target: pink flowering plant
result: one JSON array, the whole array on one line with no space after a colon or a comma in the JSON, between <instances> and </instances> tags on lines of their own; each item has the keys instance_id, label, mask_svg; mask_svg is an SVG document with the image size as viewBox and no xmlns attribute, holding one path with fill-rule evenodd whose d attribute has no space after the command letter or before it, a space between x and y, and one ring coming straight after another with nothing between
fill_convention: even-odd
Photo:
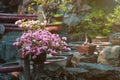
<instances>
[{"instance_id":1,"label":"pink flowering plant","mask_svg":"<svg viewBox=\"0 0 120 80\"><path fill-rule=\"evenodd\" d=\"M25 33L23 33L23 34L20 38L19 37L15 43L14 41L14 45L19 46L22 50L22 58L24 58L29 55L32 55L32 59L36 59L40 54L48 54L57 55L62 53L62 51L69 51L70 49L71 48L67 47L67 43L66 42L67 38L65 37L61 37L57 34L53 34L46 30L38 29L40 30L33 31L29 30Z\"/></svg>"}]
</instances>

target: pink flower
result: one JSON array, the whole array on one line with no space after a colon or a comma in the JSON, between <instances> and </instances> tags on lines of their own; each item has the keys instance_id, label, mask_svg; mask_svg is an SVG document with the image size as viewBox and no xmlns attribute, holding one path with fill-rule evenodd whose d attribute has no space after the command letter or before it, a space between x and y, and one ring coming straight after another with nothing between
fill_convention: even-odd
<instances>
[{"instance_id":1,"label":"pink flower","mask_svg":"<svg viewBox=\"0 0 120 80\"><path fill-rule=\"evenodd\" d=\"M19 42L14 42L13 44L14 46L18 46L19 44Z\"/></svg>"},{"instance_id":2,"label":"pink flower","mask_svg":"<svg viewBox=\"0 0 120 80\"><path fill-rule=\"evenodd\" d=\"M31 59L36 59L38 57L35 55L31 57L33 58Z\"/></svg>"},{"instance_id":3,"label":"pink flower","mask_svg":"<svg viewBox=\"0 0 120 80\"><path fill-rule=\"evenodd\" d=\"M65 37L61 37L63 38L61 39L66 41L68 39Z\"/></svg>"}]
</instances>

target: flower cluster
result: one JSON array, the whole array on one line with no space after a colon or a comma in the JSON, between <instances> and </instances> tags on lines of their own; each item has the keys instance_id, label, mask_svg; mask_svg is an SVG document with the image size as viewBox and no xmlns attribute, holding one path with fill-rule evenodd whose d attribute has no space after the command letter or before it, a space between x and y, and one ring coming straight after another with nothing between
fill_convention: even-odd
<instances>
[{"instance_id":1,"label":"flower cluster","mask_svg":"<svg viewBox=\"0 0 120 80\"><path fill-rule=\"evenodd\" d=\"M68 48L67 45L66 41L67 39L66 37L62 37L62 38L57 34L53 34L46 30L44 30L38 29L40 30L33 31L29 30L25 33L23 33L23 35L19 38L17 40L14 44L14 45L19 46L20 46L20 47L22 50L22 58L24 58L28 55L32 55L32 59L36 59L37 57L38 56L43 53L47 54L58 55L56 54L61 54L63 50L64 51L66 51L70 50L69 46Z\"/></svg>"},{"instance_id":2,"label":"flower cluster","mask_svg":"<svg viewBox=\"0 0 120 80\"><path fill-rule=\"evenodd\" d=\"M43 25L45 23L40 24L42 23L38 20L29 20L21 19L23 20L19 20L14 23L17 25L25 32L28 30L30 30L34 31L38 29L42 29L43 28L39 25Z\"/></svg>"}]
</instances>

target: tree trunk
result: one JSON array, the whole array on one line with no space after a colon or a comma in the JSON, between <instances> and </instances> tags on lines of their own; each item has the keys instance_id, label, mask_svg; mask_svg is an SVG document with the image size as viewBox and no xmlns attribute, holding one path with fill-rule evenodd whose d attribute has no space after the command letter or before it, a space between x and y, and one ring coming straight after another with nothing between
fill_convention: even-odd
<instances>
[{"instance_id":1,"label":"tree trunk","mask_svg":"<svg viewBox=\"0 0 120 80\"><path fill-rule=\"evenodd\" d=\"M30 65L29 56L24 59L22 59L20 65L24 66L23 67L23 72L21 72L20 76L20 80L31 80L30 75Z\"/></svg>"},{"instance_id":2,"label":"tree trunk","mask_svg":"<svg viewBox=\"0 0 120 80\"><path fill-rule=\"evenodd\" d=\"M32 77L33 79L31 80L43 80L42 77L42 76L44 72L43 73L44 69L44 63L46 59L46 53L44 53L40 54L34 61L33 59L33 73L34 73Z\"/></svg>"}]
</instances>

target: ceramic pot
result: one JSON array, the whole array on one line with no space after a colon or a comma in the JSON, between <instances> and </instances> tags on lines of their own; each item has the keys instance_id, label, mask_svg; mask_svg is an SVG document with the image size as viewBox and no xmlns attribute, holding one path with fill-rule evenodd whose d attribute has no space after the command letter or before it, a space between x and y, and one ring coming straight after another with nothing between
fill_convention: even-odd
<instances>
[{"instance_id":1,"label":"ceramic pot","mask_svg":"<svg viewBox=\"0 0 120 80\"><path fill-rule=\"evenodd\" d=\"M55 33L59 34L62 30L62 24L47 24L45 28L47 28L45 29L51 32L51 33Z\"/></svg>"},{"instance_id":2,"label":"ceramic pot","mask_svg":"<svg viewBox=\"0 0 120 80\"><path fill-rule=\"evenodd\" d=\"M89 55L93 54L96 48L96 45L80 45L76 47L78 52L82 55Z\"/></svg>"}]
</instances>

